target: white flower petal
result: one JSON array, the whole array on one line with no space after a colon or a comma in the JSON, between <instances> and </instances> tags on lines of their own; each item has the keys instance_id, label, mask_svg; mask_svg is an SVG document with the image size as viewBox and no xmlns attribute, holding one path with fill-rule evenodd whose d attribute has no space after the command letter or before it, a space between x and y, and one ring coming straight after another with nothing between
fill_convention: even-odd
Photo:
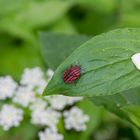
<instances>
[{"instance_id":1,"label":"white flower petal","mask_svg":"<svg viewBox=\"0 0 140 140\"><path fill-rule=\"evenodd\" d=\"M17 103L24 107L26 107L35 100L35 94L31 88L29 87L19 87L16 92L15 95L12 100L14 103Z\"/></svg>"},{"instance_id":2,"label":"white flower petal","mask_svg":"<svg viewBox=\"0 0 140 140\"><path fill-rule=\"evenodd\" d=\"M34 68L26 68L24 71L23 75L22 75L20 83L23 85L27 85L33 87L39 86L38 85L40 82L40 80L41 82L44 76L44 74L40 67L36 67Z\"/></svg>"},{"instance_id":3,"label":"white flower petal","mask_svg":"<svg viewBox=\"0 0 140 140\"><path fill-rule=\"evenodd\" d=\"M82 110L80 108L76 107L72 107L69 111L64 111L63 115L64 115L65 128L69 130L71 129L75 129L77 131L85 131L86 129L86 125L85 123L89 121L89 116L84 114Z\"/></svg>"},{"instance_id":4,"label":"white flower petal","mask_svg":"<svg viewBox=\"0 0 140 140\"><path fill-rule=\"evenodd\" d=\"M44 132L40 131L42 132L39 132L39 140L63 140L64 138L65 137L61 134L60 134L56 131L49 128L46 128Z\"/></svg>"},{"instance_id":5,"label":"white flower petal","mask_svg":"<svg viewBox=\"0 0 140 140\"><path fill-rule=\"evenodd\" d=\"M2 106L2 108L0 112L0 124L6 132L8 130L12 127L16 127L19 126L21 121L22 121L23 117L23 111L21 109L17 108L12 105L4 104L6 105Z\"/></svg>"},{"instance_id":6,"label":"white flower petal","mask_svg":"<svg viewBox=\"0 0 140 140\"><path fill-rule=\"evenodd\" d=\"M5 100L3 99L10 98L14 95L15 90L17 87L17 83L13 80L11 76L6 76L4 77L0 77L0 99Z\"/></svg>"},{"instance_id":7,"label":"white flower petal","mask_svg":"<svg viewBox=\"0 0 140 140\"><path fill-rule=\"evenodd\" d=\"M60 113L50 108L46 109L42 109L34 110L31 115L31 122L34 124L36 124L44 126L48 126L53 129L55 129L59 120L60 116Z\"/></svg>"},{"instance_id":8,"label":"white flower petal","mask_svg":"<svg viewBox=\"0 0 140 140\"><path fill-rule=\"evenodd\" d=\"M135 54L131 57L132 61L138 70L140 70L140 53L137 53Z\"/></svg>"}]
</instances>

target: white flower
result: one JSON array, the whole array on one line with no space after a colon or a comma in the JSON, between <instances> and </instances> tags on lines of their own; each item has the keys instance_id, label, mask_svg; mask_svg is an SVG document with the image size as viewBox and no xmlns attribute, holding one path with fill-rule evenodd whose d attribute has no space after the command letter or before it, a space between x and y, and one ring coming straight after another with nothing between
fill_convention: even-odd
<instances>
[{"instance_id":1,"label":"white flower","mask_svg":"<svg viewBox=\"0 0 140 140\"><path fill-rule=\"evenodd\" d=\"M135 54L131 57L132 61L138 70L140 70L140 53L137 53Z\"/></svg>"},{"instance_id":2,"label":"white flower","mask_svg":"<svg viewBox=\"0 0 140 140\"><path fill-rule=\"evenodd\" d=\"M46 82L48 81L46 81L43 79L39 81L38 84L36 91L40 96L43 92L48 83Z\"/></svg>"},{"instance_id":3,"label":"white flower","mask_svg":"<svg viewBox=\"0 0 140 140\"><path fill-rule=\"evenodd\" d=\"M81 101L83 98L84 97L67 97L67 103L68 105L72 105L77 102Z\"/></svg>"},{"instance_id":4,"label":"white flower","mask_svg":"<svg viewBox=\"0 0 140 140\"><path fill-rule=\"evenodd\" d=\"M62 110L67 104L67 97L61 95L58 95L54 96L50 96L49 101L51 105L51 107L58 110Z\"/></svg>"},{"instance_id":5,"label":"white flower","mask_svg":"<svg viewBox=\"0 0 140 140\"><path fill-rule=\"evenodd\" d=\"M64 138L62 134L60 134L56 131L49 128L46 128L44 132L39 132L39 140L63 140Z\"/></svg>"},{"instance_id":6,"label":"white flower","mask_svg":"<svg viewBox=\"0 0 140 140\"><path fill-rule=\"evenodd\" d=\"M46 109L47 110L43 109L34 110L31 115L31 121L33 124L37 124L45 126L49 126L50 128L55 129L60 117L60 113L50 108Z\"/></svg>"},{"instance_id":7,"label":"white flower","mask_svg":"<svg viewBox=\"0 0 140 140\"><path fill-rule=\"evenodd\" d=\"M48 98L52 108L59 110L61 110L65 108L65 106L75 104L73 103L77 102L83 98L79 97L69 97L61 95L57 95L53 96L50 96L50 98Z\"/></svg>"},{"instance_id":8,"label":"white flower","mask_svg":"<svg viewBox=\"0 0 140 140\"><path fill-rule=\"evenodd\" d=\"M0 124L6 132L8 130L12 127L16 127L19 126L21 121L23 118L23 112L22 110L17 108L12 105L5 104L2 108L0 112Z\"/></svg>"},{"instance_id":9,"label":"white flower","mask_svg":"<svg viewBox=\"0 0 140 140\"><path fill-rule=\"evenodd\" d=\"M86 124L85 124L88 120L89 122L89 116L84 114L82 110L77 107L73 107L68 111L64 111L63 115L64 115L65 128L69 130L71 129L75 129L77 131L82 131L86 130Z\"/></svg>"},{"instance_id":10,"label":"white flower","mask_svg":"<svg viewBox=\"0 0 140 140\"><path fill-rule=\"evenodd\" d=\"M41 99L42 98L37 98L31 103L30 107L29 105L30 110L34 111L35 110L44 110L47 106L47 102Z\"/></svg>"},{"instance_id":11,"label":"white flower","mask_svg":"<svg viewBox=\"0 0 140 140\"><path fill-rule=\"evenodd\" d=\"M49 79L51 79L54 73L52 69L49 68L47 71L47 75Z\"/></svg>"},{"instance_id":12,"label":"white flower","mask_svg":"<svg viewBox=\"0 0 140 140\"><path fill-rule=\"evenodd\" d=\"M63 140L63 136L57 132L57 125L61 116L63 115L61 110L63 110L66 106L70 106L79 101L82 100L82 97L70 97L61 95L53 96L42 97L40 96L47 85L48 81L52 78L54 72L50 69L48 69L47 73L48 79L47 81L44 77L45 75L39 67L36 67L31 69L27 68L25 69L20 82L20 87L10 76L2 77L0 79L0 99L5 99L11 97L13 102L23 107L27 107L30 109L31 121L32 124L44 126L48 127L44 132L40 132L39 135L40 140ZM23 110L19 109L12 105L7 105L7 104L2 107L2 108L0 112L0 126L2 126L4 130L8 130L12 127L14 127L18 126L23 118ZM88 116L83 114L82 110L76 107L74 107L68 111L64 111L64 120L66 129L74 129L78 131L82 131L86 129L86 127L85 123L89 120Z\"/></svg>"},{"instance_id":13,"label":"white flower","mask_svg":"<svg viewBox=\"0 0 140 140\"><path fill-rule=\"evenodd\" d=\"M31 68L26 68L24 71L23 75L22 75L20 83L23 85L25 85L29 86L34 87L38 86L40 82L43 78L44 75L40 67L36 67L34 68L33 68L29 69Z\"/></svg>"},{"instance_id":14,"label":"white flower","mask_svg":"<svg viewBox=\"0 0 140 140\"><path fill-rule=\"evenodd\" d=\"M27 87L19 87L16 92L15 95L12 100L13 100L14 103L17 103L23 106L23 107L27 107L29 104L35 100L35 94L32 90L31 88Z\"/></svg>"},{"instance_id":15,"label":"white flower","mask_svg":"<svg viewBox=\"0 0 140 140\"><path fill-rule=\"evenodd\" d=\"M12 97L16 88L17 88L17 83L11 78L13 77L7 76L3 77L1 77L0 80L0 99L4 100L4 99Z\"/></svg>"}]
</instances>

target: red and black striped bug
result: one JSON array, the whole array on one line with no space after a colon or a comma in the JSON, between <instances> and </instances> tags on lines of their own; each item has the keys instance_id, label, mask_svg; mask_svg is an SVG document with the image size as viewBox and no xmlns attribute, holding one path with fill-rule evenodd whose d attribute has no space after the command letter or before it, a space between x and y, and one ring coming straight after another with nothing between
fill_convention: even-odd
<instances>
[{"instance_id":1,"label":"red and black striped bug","mask_svg":"<svg viewBox=\"0 0 140 140\"><path fill-rule=\"evenodd\" d=\"M72 64L69 69L68 67L68 69L64 71L63 75L63 79L66 84L68 84L72 83L79 78L81 74L80 70L81 70L80 66L74 65L76 66L72 66Z\"/></svg>"}]
</instances>

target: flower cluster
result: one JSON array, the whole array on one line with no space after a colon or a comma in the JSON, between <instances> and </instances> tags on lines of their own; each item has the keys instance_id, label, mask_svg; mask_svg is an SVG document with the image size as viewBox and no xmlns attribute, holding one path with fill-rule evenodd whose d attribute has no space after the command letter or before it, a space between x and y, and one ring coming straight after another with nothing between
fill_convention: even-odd
<instances>
[{"instance_id":1,"label":"flower cluster","mask_svg":"<svg viewBox=\"0 0 140 140\"><path fill-rule=\"evenodd\" d=\"M24 107L26 107L32 102L35 100L35 95L33 91L30 87L25 87L27 88L23 87L19 87L16 91L14 96L12 100L14 103L17 103Z\"/></svg>"},{"instance_id":2,"label":"flower cluster","mask_svg":"<svg viewBox=\"0 0 140 140\"><path fill-rule=\"evenodd\" d=\"M45 111L45 109L41 109L35 110L33 111L31 116L32 118L31 120L33 124L37 124L47 126L53 129L55 129L57 125L58 121L60 117L60 113L50 108L46 109Z\"/></svg>"},{"instance_id":3,"label":"flower cluster","mask_svg":"<svg viewBox=\"0 0 140 140\"><path fill-rule=\"evenodd\" d=\"M17 83L13 80L11 76L4 76L6 77L1 77L0 80L0 100L4 100L4 99L12 97L16 88L17 88Z\"/></svg>"},{"instance_id":4,"label":"flower cluster","mask_svg":"<svg viewBox=\"0 0 140 140\"><path fill-rule=\"evenodd\" d=\"M50 80L53 75L53 72L50 68L45 75L39 66L34 68L26 68L23 73L20 80L19 84L14 81L10 76L1 77L0 80L0 100L7 100L7 99L11 101L11 103L3 105L0 110L0 126L2 126L4 130L8 130L12 127L16 127L19 126L24 117L23 118L24 113L23 109L27 110L23 108L27 108L30 110L31 114L30 113L31 119L31 123L35 125L39 125L45 129L44 131L39 132L39 139L42 140L62 140L64 139L63 135L58 133L59 129L58 131L57 125L60 119L60 118L64 118L65 128L66 129L68 130L73 129L76 131L84 131L86 128L86 123L89 119L89 117L83 113L83 111L79 108L73 105L77 102L81 101L83 99L80 97L68 97L60 95L55 96L43 97L41 95L42 92L47 85L49 80Z\"/></svg>"},{"instance_id":5,"label":"flower cluster","mask_svg":"<svg viewBox=\"0 0 140 140\"><path fill-rule=\"evenodd\" d=\"M61 95L57 96L52 96L49 98L50 104L53 109L60 110L64 109L65 106L68 106L74 104L74 103L79 101L82 100L82 97L69 97Z\"/></svg>"},{"instance_id":6,"label":"flower cluster","mask_svg":"<svg viewBox=\"0 0 140 140\"><path fill-rule=\"evenodd\" d=\"M89 117L88 115L84 115L83 111L77 107L73 107L68 111L64 111L64 113L63 113L65 120L64 118L65 124L66 129L74 129L78 131L82 131L86 130L86 126L85 124L88 120L89 122Z\"/></svg>"},{"instance_id":7,"label":"flower cluster","mask_svg":"<svg viewBox=\"0 0 140 140\"><path fill-rule=\"evenodd\" d=\"M12 127L15 126L19 126L21 121L22 121L23 117L23 111L20 109L16 107L15 107L12 105L5 104L5 106L4 104L0 112L0 125L4 127L3 128L4 130L8 130Z\"/></svg>"},{"instance_id":8,"label":"flower cluster","mask_svg":"<svg viewBox=\"0 0 140 140\"><path fill-rule=\"evenodd\" d=\"M42 132L39 132L39 136L40 140L63 140L64 139L63 135L59 134L58 133L56 130L48 129L48 128L44 130L46 131Z\"/></svg>"}]
</instances>

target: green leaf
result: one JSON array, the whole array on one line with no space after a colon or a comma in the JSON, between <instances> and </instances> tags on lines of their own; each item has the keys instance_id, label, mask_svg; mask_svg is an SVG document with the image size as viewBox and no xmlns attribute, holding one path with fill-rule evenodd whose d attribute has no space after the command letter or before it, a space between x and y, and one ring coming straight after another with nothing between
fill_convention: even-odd
<instances>
[{"instance_id":1,"label":"green leaf","mask_svg":"<svg viewBox=\"0 0 140 140\"><path fill-rule=\"evenodd\" d=\"M19 13L17 13L16 18L20 18L21 22L25 23L28 26L32 28L37 27L43 25L48 25L53 23L66 14L73 4L73 2L65 2L53 0L51 1L40 1L42 2L33 1L28 4L28 7L25 7L25 9ZM56 9L58 10L55 10Z\"/></svg>"},{"instance_id":2,"label":"green leaf","mask_svg":"<svg viewBox=\"0 0 140 140\"><path fill-rule=\"evenodd\" d=\"M136 87L138 88L134 88L123 92L121 94L125 100L126 100L127 104L132 105L140 105L140 87Z\"/></svg>"},{"instance_id":3,"label":"green leaf","mask_svg":"<svg viewBox=\"0 0 140 140\"><path fill-rule=\"evenodd\" d=\"M133 123L137 124L137 125L140 129L140 106L131 105L129 106L125 106L120 109L122 110L127 114L130 119L130 121L131 119Z\"/></svg>"},{"instance_id":4,"label":"green leaf","mask_svg":"<svg viewBox=\"0 0 140 140\"><path fill-rule=\"evenodd\" d=\"M105 107L105 108L121 117L126 119L133 123L139 127L139 122L133 119L130 114L126 109L123 109L123 107L127 107L131 105L140 105L140 88L139 84L140 80L140 73L133 64L131 60L131 56L136 53L140 51L140 43L139 41L140 37L137 35L140 33L140 29L119 29L95 37L82 45L77 49L59 66L55 72L54 76L45 90L44 95L58 94L62 94L70 96L88 96L89 100L90 100L95 104L99 106L101 105ZM75 82L71 84L65 84L63 81L63 74L64 70L68 68L71 65L81 65L81 77ZM135 117L137 114L132 112Z\"/></svg>"},{"instance_id":5,"label":"green leaf","mask_svg":"<svg viewBox=\"0 0 140 140\"><path fill-rule=\"evenodd\" d=\"M134 96L129 96L130 95L124 96L123 95L124 91L122 94L116 94L107 96L103 96L91 97L88 99L91 100L95 105L100 106L104 106L104 108L117 115L121 118L126 120L134 124L135 126L140 127L139 121L137 120L140 120L139 116L139 112L140 111L136 112L136 108L133 109L131 106L136 106L137 102L136 100L137 96L136 97L134 93ZM133 94L134 89L132 90L126 91L130 94ZM129 98L133 97L132 98L132 100ZM137 108L139 107L137 104ZM134 101L132 102L130 101ZM139 101L140 103L140 100Z\"/></svg>"},{"instance_id":6,"label":"green leaf","mask_svg":"<svg viewBox=\"0 0 140 140\"><path fill-rule=\"evenodd\" d=\"M15 0L15 2L10 2L10 6L8 5L7 7L7 0L6 1L2 0L0 3L0 8L3 7L1 8L5 11L0 10L0 14L1 18L0 23L0 30L21 38L25 40L30 41L33 43L36 43L36 39L35 32L36 29L43 26L47 26L53 23L54 23L65 15L73 5L75 3L73 2L66 1L64 2L55 0L49 1L44 1L24 0L20 0L20 2L17 1L19 0ZM3 13L8 13L5 15L3 15Z\"/></svg>"},{"instance_id":7,"label":"green leaf","mask_svg":"<svg viewBox=\"0 0 140 140\"><path fill-rule=\"evenodd\" d=\"M104 96L90 97L89 100L90 100L95 104L98 106L102 105L103 106L111 112L112 112L120 116L121 117L125 117L124 113L121 111L120 112L120 107L124 106L125 104L126 106L126 101L120 94L116 94L114 95Z\"/></svg>"},{"instance_id":8,"label":"green leaf","mask_svg":"<svg viewBox=\"0 0 140 140\"><path fill-rule=\"evenodd\" d=\"M71 35L59 34L55 33L41 32L40 35L41 47L41 51L44 59L47 65L51 68L55 70L61 62L63 62L74 50L75 49L90 38L90 37L82 35Z\"/></svg>"},{"instance_id":9,"label":"green leaf","mask_svg":"<svg viewBox=\"0 0 140 140\"><path fill-rule=\"evenodd\" d=\"M140 51L140 29L135 29L119 29L106 33L100 35L93 38L82 45L71 54L56 70L52 79L44 92L44 95L61 94L72 96L86 96L90 97L99 96L113 95L126 90L140 86L140 73L133 64L131 60L131 56L136 53ZM65 84L63 80L63 72L72 65L79 65L81 68L81 75L79 79L75 82L71 84Z\"/></svg>"}]
</instances>

